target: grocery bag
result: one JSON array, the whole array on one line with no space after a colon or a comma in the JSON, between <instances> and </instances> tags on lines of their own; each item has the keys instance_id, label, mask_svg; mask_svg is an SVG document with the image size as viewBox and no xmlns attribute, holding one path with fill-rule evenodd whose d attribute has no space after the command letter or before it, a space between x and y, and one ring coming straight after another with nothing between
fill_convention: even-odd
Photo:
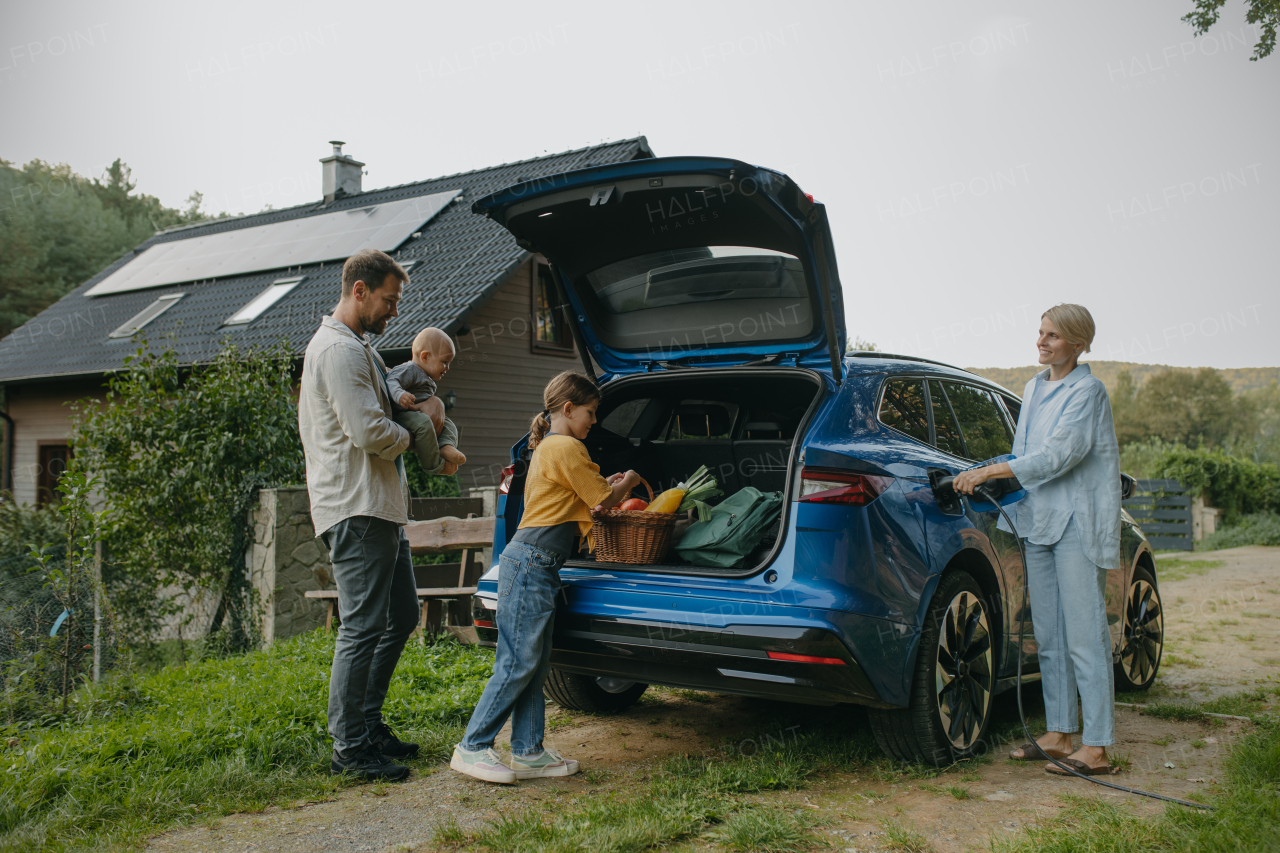
<instances>
[{"instance_id":1,"label":"grocery bag","mask_svg":"<svg viewBox=\"0 0 1280 853\"><path fill-rule=\"evenodd\" d=\"M763 493L752 487L745 487L710 510L709 520L691 525L674 548L685 561L696 565L724 568L738 567L749 553L756 548L768 532L777 525L784 499L780 492Z\"/></svg>"}]
</instances>

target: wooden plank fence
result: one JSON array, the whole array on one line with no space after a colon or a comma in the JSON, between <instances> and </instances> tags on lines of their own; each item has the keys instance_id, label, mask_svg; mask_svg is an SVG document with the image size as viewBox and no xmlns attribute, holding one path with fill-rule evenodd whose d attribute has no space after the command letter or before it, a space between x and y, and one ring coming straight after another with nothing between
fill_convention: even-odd
<instances>
[{"instance_id":1,"label":"wooden plank fence","mask_svg":"<svg viewBox=\"0 0 1280 853\"><path fill-rule=\"evenodd\" d=\"M1122 501L1122 505L1140 526L1154 549L1161 550L1169 549L1190 551L1193 547L1191 500L1186 486L1175 480L1138 480L1136 496Z\"/></svg>"}]
</instances>

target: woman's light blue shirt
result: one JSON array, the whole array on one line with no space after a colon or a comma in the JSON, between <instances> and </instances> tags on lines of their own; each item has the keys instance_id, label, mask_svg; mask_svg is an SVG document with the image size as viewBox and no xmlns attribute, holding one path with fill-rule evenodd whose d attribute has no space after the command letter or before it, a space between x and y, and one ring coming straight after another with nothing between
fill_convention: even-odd
<instances>
[{"instance_id":1,"label":"woman's light blue shirt","mask_svg":"<svg viewBox=\"0 0 1280 853\"><path fill-rule=\"evenodd\" d=\"M1102 382L1092 376L1089 366L1083 363L1060 381L1048 382L1048 369L1033 377L1026 386L1013 447L1015 458L1008 464L1028 494L1009 509L1018 533L1036 545L1052 545L1059 540L1073 517L1087 556L1102 569L1119 569L1119 548L1121 527L1119 453L1108 395ZM1008 529L1001 518L1001 529Z\"/></svg>"}]
</instances>

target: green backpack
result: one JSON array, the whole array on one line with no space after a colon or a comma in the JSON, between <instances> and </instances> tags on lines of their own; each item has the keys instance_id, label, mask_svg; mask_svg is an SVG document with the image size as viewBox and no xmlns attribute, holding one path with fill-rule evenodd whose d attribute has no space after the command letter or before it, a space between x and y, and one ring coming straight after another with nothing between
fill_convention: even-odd
<instances>
[{"instance_id":1,"label":"green backpack","mask_svg":"<svg viewBox=\"0 0 1280 853\"><path fill-rule=\"evenodd\" d=\"M691 525L676 545L676 550L683 559L695 565L724 568L737 567L758 545L770 529L776 525L781 512L783 498L780 492L763 493L752 487L746 487L711 509L709 520Z\"/></svg>"}]
</instances>

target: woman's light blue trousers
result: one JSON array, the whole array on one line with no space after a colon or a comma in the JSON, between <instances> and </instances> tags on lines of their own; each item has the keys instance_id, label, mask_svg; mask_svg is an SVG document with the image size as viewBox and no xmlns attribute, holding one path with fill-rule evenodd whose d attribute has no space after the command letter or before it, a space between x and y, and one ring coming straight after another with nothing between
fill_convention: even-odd
<instances>
[{"instance_id":1,"label":"woman's light blue trousers","mask_svg":"<svg viewBox=\"0 0 1280 853\"><path fill-rule=\"evenodd\" d=\"M1071 519L1058 542L1051 545L1038 545L1025 541L1032 620L1037 645L1048 731L1072 733L1079 728L1076 697L1078 690L1083 717L1083 744L1091 746L1111 746L1114 742L1114 678L1110 637L1105 606L1106 571L1092 563L1083 551L1074 519Z\"/></svg>"}]
</instances>

